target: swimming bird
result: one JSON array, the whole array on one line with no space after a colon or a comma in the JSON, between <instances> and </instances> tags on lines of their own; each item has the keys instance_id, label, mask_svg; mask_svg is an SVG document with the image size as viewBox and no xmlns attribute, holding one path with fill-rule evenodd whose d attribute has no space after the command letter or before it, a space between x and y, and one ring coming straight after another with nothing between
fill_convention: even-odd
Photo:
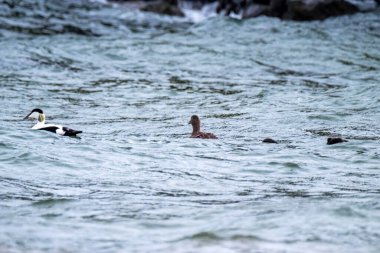
<instances>
[{"instance_id":1,"label":"swimming bird","mask_svg":"<svg viewBox=\"0 0 380 253\"><path fill-rule=\"evenodd\" d=\"M24 119L29 119L27 118L36 119L39 121L32 128L32 129L49 131L63 136L75 136L78 134L82 133L82 131L79 131L64 127L60 125L50 124L45 124L45 116L42 110L37 108L31 111Z\"/></svg>"},{"instance_id":2,"label":"swimming bird","mask_svg":"<svg viewBox=\"0 0 380 253\"><path fill-rule=\"evenodd\" d=\"M265 139L261 141L264 143L271 143L278 144L278 142L277 141L272 139L273 138L265 138Z\"/></svg>"},{"instance_id":3,"label":"swimming bird","mask_svg":"<svg viewBox=\"0 0 380 253\"><path fill-rule=\"evenodd\" d=\"M338 137L330 137L328 138L327 139L327 145L331 145L344 142L348 142L348 141L342 138Z\"/></svg>"},{"instance_id":4,"label":"swimming bird","mask_svg":"<svg viewBox=\"0 0 380 253\"><path fill-rule=\"evenodd\" d=\"M210 133L201 132L200 129L200 120L198 116L196 115L192 115L190 120L188 123L192 125L193 129L191 136L191 138L195 138L210 139L218 139L214 134Z\"/></svg>"}]
</instances>

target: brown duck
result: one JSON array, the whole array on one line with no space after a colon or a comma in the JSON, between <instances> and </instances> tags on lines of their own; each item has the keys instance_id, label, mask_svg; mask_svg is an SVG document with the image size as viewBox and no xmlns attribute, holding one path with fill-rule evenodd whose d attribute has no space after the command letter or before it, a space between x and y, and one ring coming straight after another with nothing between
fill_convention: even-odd
<instances>
[{"instance_id":1,"label":"brown duck","mask_svg":"<svg viewBox=\"0 0 380 253\"><path fill-rule=\"evenodd\" d=\"M217 139L217 138L214 134L210 133L201 132L200 129L200 120L198 116L197 115L193 115L188 123L192 125L193 129L191 136L191 138L195 138L210 139Z\"/></svg>"}]
</instances>

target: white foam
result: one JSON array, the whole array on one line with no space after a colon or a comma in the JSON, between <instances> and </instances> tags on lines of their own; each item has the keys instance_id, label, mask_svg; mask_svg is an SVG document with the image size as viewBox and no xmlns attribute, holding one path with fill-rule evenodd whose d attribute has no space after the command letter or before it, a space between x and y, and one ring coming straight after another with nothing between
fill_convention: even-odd
<instances>
[{"instance_id":1,"label":"white foam","mask_svg":"<svg viewBox=\"0 0 380 253\"><path fill-rule=\"evenodd\" d=\"M219 3L215 2L208 4L203 5L201 9L195 9L192 2L186 1L180 1L179 5L182 11L188 19L192 22L197 23L201 22L207 18L217 16L216 10L218 5L218 4Z\"/></svg>"}]
</instances>

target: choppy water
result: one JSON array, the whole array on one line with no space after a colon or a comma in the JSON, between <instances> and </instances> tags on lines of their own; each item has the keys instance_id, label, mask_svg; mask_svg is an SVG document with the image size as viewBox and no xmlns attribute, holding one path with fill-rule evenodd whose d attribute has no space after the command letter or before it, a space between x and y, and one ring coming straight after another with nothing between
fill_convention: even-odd
<instances>
[{"instance_id":1,"label":"choppy water","mask_svg":"<svg viewBox=\"0 0 380 253\"><path fill-rule=\"evenodd\" d=\"M0 144L0 252L379 252L380 248L380 124L380 12L375 12L308 23L287 22L265 17L243 21L220 17L193 24L184 19L132 12L119 7L101 7L94 5L47 4L41 3L12 8L2 3L0 23L0 105L1 109ZM20 120L36 106L44 109L48 122L63 124L84 131L80 138L64 138L50 133L31 130L32 122ZM218 140L189 139L191 129L187 122L192 114L200 114L204 129L219 136ZM324 145L329 135L341 135L348 139L348 143L330 146ZM267 136L281 141L278 145L260 143Z\"/></svg>"}]
</instances>

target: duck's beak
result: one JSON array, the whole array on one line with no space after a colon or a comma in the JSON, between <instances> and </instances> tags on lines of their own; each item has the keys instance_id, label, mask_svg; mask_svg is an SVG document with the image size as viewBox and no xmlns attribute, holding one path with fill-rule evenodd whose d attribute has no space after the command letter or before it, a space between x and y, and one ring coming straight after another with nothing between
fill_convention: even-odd
<instances>
[{"instance_id":1,"label":"duck's beak","mask_svg":"<svg viewBox=\"0 0 380 253\"><path fill-rule=\"evenodd\" d=\"M27 119L38 119L39 113L33 111L28 114L28 115L23 118L24 120Z\"/></svg>"},{"instance_id":2,"label":"duck's beak","mask_svg":"<svg viewBox=\"0 0 380 253\"><path fill-rule=\"evenodd\" d=\"M28 119L31 114L30 112L28 115L23 118L23 120Z\"/></svg>"},{"instance_id":3,"label":"duck's beak","mask_svg":"<svg viewBox=\"0 0 380 253\"><path fill-rule=\"evenodd\" d=\"M187 123L190 124L191 124L191 120Z\"/></svg>"}]
</instances>

